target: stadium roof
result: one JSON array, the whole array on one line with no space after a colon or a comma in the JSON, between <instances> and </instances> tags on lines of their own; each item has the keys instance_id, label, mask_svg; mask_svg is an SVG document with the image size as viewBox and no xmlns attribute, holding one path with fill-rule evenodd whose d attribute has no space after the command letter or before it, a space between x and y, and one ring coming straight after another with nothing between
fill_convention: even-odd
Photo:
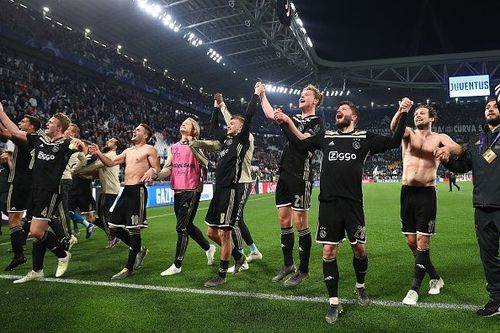
<instances>
[{"instance_id":1,"label":"stadium roof","mask_svg":"<svg viewBox=\"0 0 500 333\"><path fill-rule=\"evenodd\" d=\"M276 14L276 0L90 0L82 1L32 0L25 2L35 8L49 7L51 16L83 32L88 27L91 37L111 46L122 45L122 52L139 59L148 58L148 64L161 71L167 69L169 73L197 88L203 87L210 92L217 90L233 96L240 96L258 80L295 89L311 82L317 83L323 89L354 89L374 87L411 88L444 90L448 76L488 73L497 81L500 63L500 47L496 47L495 30L490 5L477 2L472 6L460 6L456 3L424 1L401 2L384 0L375 2L343 2L294 0L297 14L293 16L290 29L281 25Z\"/></svg>"}]
</instances>

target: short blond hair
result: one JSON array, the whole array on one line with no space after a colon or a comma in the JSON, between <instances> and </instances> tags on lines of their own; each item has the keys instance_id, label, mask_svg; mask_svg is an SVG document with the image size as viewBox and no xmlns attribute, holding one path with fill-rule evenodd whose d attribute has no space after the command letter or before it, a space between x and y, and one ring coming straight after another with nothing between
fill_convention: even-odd
<instances>
[{"instance_id":1,"label":"short blond hair","mask_svg":"<svg viewBox=\"0 0 500 333\"><path fill-rule=\"evenodd\" d=\"M190 117L189 116L186 120L190 121L192 125L193 129L192 130L191 136L195 139L199 139L201 133L200 133L201 131L199 123L194 119Z\"/></svg>"},{"instance_id":2,"label":"short blond hair","mask_svg":"<svg viewBox=\"0 0 500 333\"><path fill-rule=\"evenodd\" d=\"M66 131L71 123L70 118L64 114L62 113L57 113L52 116L55 118L60 122L63 134Z\"/></svg>"},{"instance_id":3,"label":"short blond hair","mask_svg":"<svg viewBox=\"0 0 500 333\"><path fill-rule=\"evenodd\" d=\"M313 92L315 96L316 99L318 99L318 104L315 106L317 107L321 106L323 100L323 96L317 87L311 84L309 84L302 90L309 90Z\"/></svg>"}]
</instances>

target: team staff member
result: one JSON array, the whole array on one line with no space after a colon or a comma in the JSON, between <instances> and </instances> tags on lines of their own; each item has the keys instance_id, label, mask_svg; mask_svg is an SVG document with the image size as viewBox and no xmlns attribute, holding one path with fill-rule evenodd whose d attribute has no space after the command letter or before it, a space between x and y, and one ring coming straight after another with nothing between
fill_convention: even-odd
<instances>
[{"instance_id":1,"label":"team staff member","mask_svg":"<svg viewBox=\"0 0 500 333\"><path fill-rule=\"evenodd\" d=\"M325 284L329 295L330 307L325 318L328 323L334 323L342 311L338 296L339 271L336 259L339 244L344 240L346 233L353 251L353 265L356 276L355 290L360 304L365 305L369 304L369 298L365 289L365 276L367 271L368 263L366 252L366 231L363 208L362 181L362 172L365 159L368 154L377 154L399 146L404 132L407 113L413 104L409 99L405 98L400 106L401 118L396 131L391 138L369 132L355 129L359 116L358 108L351 101L343 101L338 104L336 115L336 123L337 131L327 131L324 136L315 136L300 140L300 132L294 127L291 119L283 113L279 111L275 113L275 119L282 124L282 128L292 144L307 150L322 149L323 154L319 200L320 203L316 241L323 245L323 272Z\"/></svg>"},{"instance_id":2,"label":"team staff member","mask_svg":"<svg viewBox=\"0 0 500 333\"><path fill-rule=\"evenodd\" d=\"M208 261L208 265L212 265L216 248L208 242L198 227L193 222L196 214L203 189L205 169L208 163L207 159L201 151L197 154L193 154L189 144L200 137L200 127L197 121L189 117L180 125L181 140L171 146L166 163L161 171L158 175L158 179L163 180L170 178L171 187L174 191L174 209L177 221L176 228L178 236L174 263L168 268L159 274L163 276L167 276L180 273L190 237L204 250Z\"/></svg>"},{"instance_id":3,"label":"team staff member","mask_svg":"<svg viewBox=\"0 0 500 333\"><path fill-rule=\"evenodd\" d=\"M101 191L97 203L97 215L95 221L95 225L104 230L108 238L108 242L107 249L111 249L115 247L120 240L111 233L109 229L110 209L115 201L120 190L119 171L119 164L112 167L107 167L98 159L81 169L79 173L83 175L89 175L97 171L99 180L101 185ZM103 152L106 157L113 159L117 156L117 151L121 145L119 139L113 137L106 142Z\"/></svg>"},{"instance_id":4,"label":"team staff member","mask_svg":"<svg viewBox=\"0 0 500 333\"><path fill-rule=\"evenodd\" d=\"M488 317L500 314L500 263L499 259L500 223L500 157L500 113L499 109L500 101L500 84L496 89L496 98L490 98L487 103L484 112L486 123L482 132L472 137L468 143L466 151L458 160L453 158L443 165L455 172L464 173L472 170L474 187L473 192L473 205L475 209L474 217L476 234L480 251L480 257L482 262L487 283L486 288L489 294L489 301L480 309L476 311L479 316ZM445 162L449 149L443 147L435 154Z\"/></svg>"},{"instance_id":5,"label":"team staff member","mask_svg":"<svg viewBox=\"0 0 500 333\"><path fill-rule=\"evenodd\" d=\"M28 207L31 197L32 171L34 161L33 156L33 149L24 141L13 137L11 133L1 126L0 132L0 136L13 141L15 146L12 156L12 166L8 180L9 184L8 188L7 207L9 222L10 236L13 253L13 258L4 271L11 271L16 267L26 262L27 260L23 253L24 233L22 226L22 220L23 214L31 207ZM40 129L40 120L30 115L24 115L18 125L20 130L29 133L34 133ZM31 212L26 215L31 215Z\"/></svg>"},{"instance_id":6,"label":"team staff member","mask_svg":"<svg viewBox=\"0 0 500 333\"><path fill-rule=\"evenodd\" d=\"M144 258L149 250L145 247L141 246L141 229L147 227L146 207L147 201L147 190L144 184L154 179L160 170L159 159L158 154L155 148L147 143L152 137L153 131L147 124L141 123L134 129L131 140L134 145L127 149L113 159L111 159L101 152L98 146L94 144L89 147L90 153L96 155L107 167L111 167L125 163L124 178L125 187L113 210L109 224L114 234L129 246L129 253L127 262L124 268L116 274L110 279L123 279L132 275L133 270L140 267Z\"/></svg>"},{"instance_id":7,"label":"team staff member","mask_svg":"<svg viewBox=\"0 0 500 333\"><path fill-rule=\"evenodd\" d=\"M58 266L55 276L60 277L66 272L71 255L63 246L52 232L48 231L49 223L54 216L60 203L60 180L69 157L76 149L84 149L81 141L77 139L70 140L63 136L71 121L66 115L59 113L52 116L47 123L45 135L30 133L20 130L8 117L0 105L0 120L12 134L16 138L27 142L34 151L33 181L32 185L33 209L33 218L31 223L30 230L33 240L33 269L24 277L13 282L22 283L39 279L44 277L43 264L46 249L50 250L58 257Z\"/></svg>"},{"instance_id":8,"label":"team staff member","mask_svg":"<svg viewBox=\"0 0 500 333\"><path fill-rule=\"evenodd\" d=\"M448 171L447 174L447 176L449 180L449 192L452 192L453 187L451 186L455 186L459 192L461 188L456 183L456 178L457 180L456 174L451 171Z\"/></svg>"}]
</instances>

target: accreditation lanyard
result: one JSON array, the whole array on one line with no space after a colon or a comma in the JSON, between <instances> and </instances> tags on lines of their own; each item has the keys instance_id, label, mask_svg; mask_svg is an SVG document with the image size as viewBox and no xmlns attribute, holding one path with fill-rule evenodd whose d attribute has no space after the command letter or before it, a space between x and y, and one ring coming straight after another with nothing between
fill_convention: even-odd
<instances>
[{"instance_id":1,"label":"accreditation lanyard","mask_svg":"<svg viewBox=\"0 0 500 333\"><path fill-rule=\"evenodd\" d=\"M484 142L486 138L486 134L485 133L481 133L480 139L479 150L479 154L480 152L481 154L484 143ZM492 148L495 144L500 138L500 133L499 131L497 135L495 138L491 143L487 149L487 150Z\"/></svg>"}]
</instances>

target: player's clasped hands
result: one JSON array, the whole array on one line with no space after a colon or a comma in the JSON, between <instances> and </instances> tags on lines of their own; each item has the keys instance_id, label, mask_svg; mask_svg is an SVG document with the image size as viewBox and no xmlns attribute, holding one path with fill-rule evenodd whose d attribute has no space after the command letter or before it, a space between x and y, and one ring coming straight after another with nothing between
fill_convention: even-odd
<instances>
[{"instance_id":1,"label":"player's clasped hands","mask_svg":"<svg viewBox=\"0 0 500 333\"><path fill-rule=\"evenodd\" d=\"M92 155L93 155L97 154L100 150L97 144L94 143L94 144L89 145L88 148L88 153Z\"/></svg>"},{"instance_id":2,"label":"player's clasped hands","mask_svg":"<svg viewBox=\"0 0 500 333\"><path fill-rule=\"evenodd\" d=\"M440 160L442 162L448 162L450 155L450 150L448 147L445 146L435 149L433 153L435 158Z\"/></svg>"},{"instance_id":3,"label":"player's clasped hands","mask_svg":"<svg viewBox=\"0 0 500 333\"><path fill-rule=\"evenodd\" d=\"M279 108L275 109L274 110L274 120L280 124L283 123L287 123L291 120L288 115L287 115Z\"/></svg>"},{"instance_id":4,"label":"player's clasped hands","mask_svg":"<svg viewBox=\"0 0 500 333\"><path fill-rule=\"evenodd\" d=\"M414 104L414 102L408 98L406 97L404 97L400 102L399 106L399 110L402 112L409 112L409 111Z\"/></svg>"}]
</instances>

